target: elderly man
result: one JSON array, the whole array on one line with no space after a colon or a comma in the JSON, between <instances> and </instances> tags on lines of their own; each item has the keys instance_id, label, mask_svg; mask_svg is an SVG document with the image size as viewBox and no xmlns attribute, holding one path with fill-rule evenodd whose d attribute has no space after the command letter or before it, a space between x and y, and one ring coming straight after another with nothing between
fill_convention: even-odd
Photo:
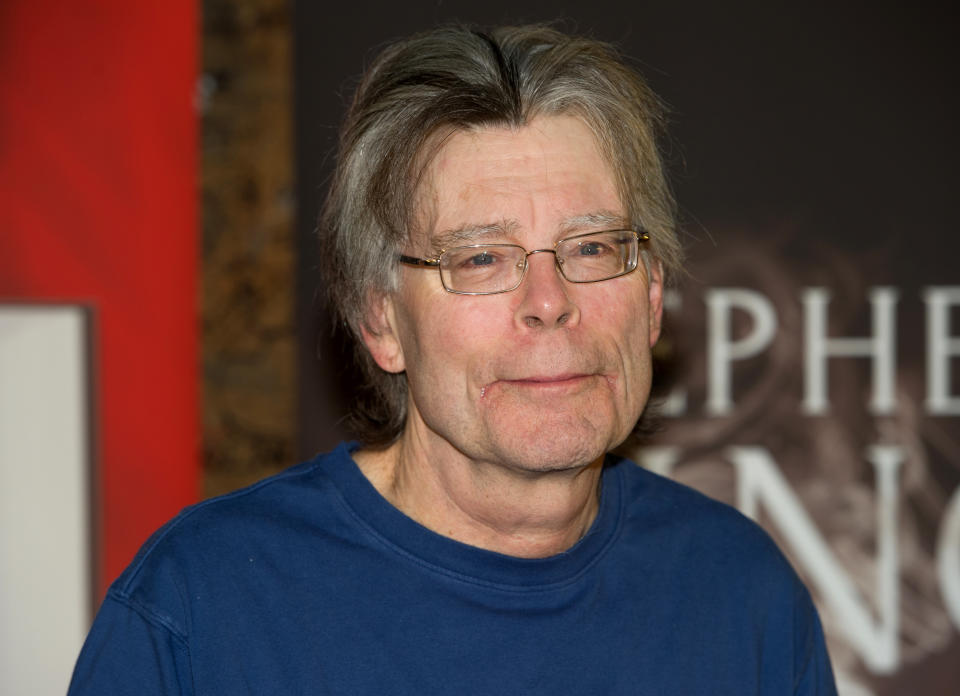
<instances>
[{"instance_id":1,"label":"elderly man","mask_svg":"<svg viewBox=\"0 0 960 696\"><path fill-rule=\"evenodd\" d=\"M767 536L738 512L608 454L633 431L646 408L651 380L651 348L659 334L664 280L680 263L671 203L656 145L659 115L657 99L608 46L538 26L484 32L448 27L390 46L371 67L358 90L345 126L337 172L321 227L324 268L333 306L356 340L370 382L355 411L364 445L348 445L242 491L190 508L156 534L110 590L76 669L72 692L159 694L834 694L821 627L807 592Z\"/></svg>"}]
</instances>

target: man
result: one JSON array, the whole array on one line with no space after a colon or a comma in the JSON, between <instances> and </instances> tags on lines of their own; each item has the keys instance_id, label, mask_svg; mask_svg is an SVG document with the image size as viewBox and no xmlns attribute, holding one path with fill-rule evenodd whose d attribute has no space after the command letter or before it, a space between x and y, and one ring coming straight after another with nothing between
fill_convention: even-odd
<instances>
[{"instance_id":1,"label":"man","mask_svg":"<svg viewBox=\"0 0 960 696\"><path fill-rule=\"evenodd\" d=\"M807 592L765 533L731 509L607 454L631 433L646 408L651 378L650 350L659 335L664 278L680 264L670 199L656 145L660 120L657 99L608 46L535 26L479 32L457 26L417 36L386 49L360 84L344 130L338 168L321 227L323 265L333 305L359 344L370 390L356 410L365 445L348 445L250 488L188 509L154 536L111 589L77 665L73 693L294 694L835 694L820 624Z\"/></svg>"}]
</instances>

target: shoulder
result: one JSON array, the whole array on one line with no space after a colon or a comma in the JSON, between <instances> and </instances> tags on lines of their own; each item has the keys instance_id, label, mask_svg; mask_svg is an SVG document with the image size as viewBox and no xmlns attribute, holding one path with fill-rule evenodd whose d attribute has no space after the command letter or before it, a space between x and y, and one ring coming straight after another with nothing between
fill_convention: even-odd
<instances>
[{"instance_id":1,"label":"shoulder","mask_svg":"<svg viewBox=\"0 0 960 696\"><path fill-rule=\"evenodd\" d=\"M185 509L155 532L140 549L134 559L109 589L111 598L169 625L184 625L187 605L198 595L217 590L230 576L255 563L270 563L277 555L295 553L307 545L336 532L336 525L327 522L336 518L340 495L327 474L328 469L349 463L349 450L343 444L334 451L288 469L243 489L198 503Z\"/></svg>"},{"instance_id":2,"label":"shoulder","mask_svg":"<svg viewBox=\"0 0 960 696\"><path fill-rule=\"evenodd\" d=\"M758 680L756 692L835 693L829 659L819 618L809 593L783 553L765 530L734 508L690 488L642 468L626 459L613 462L622 475L624 515L620 537L618 563L629 566L649 595L657 598L655 610L665 613L676 634L716 637L711 646L718 663L739 667L720 671L736 684L747 673Z\"/></svg>"},{"instance_id":3,"label":"shoulder","mask_svg":"<svg viewBox=\"0 0 960 696\"><path fill-rule=\"evenodd\" d=\"M775 542L763 528L732 506L707 496L685 485L654 473L626 459L618 459L614 464L622 473L624 482L625 533L642 535L647 543L696 560L697 567L706 573L711 569L729 571L735 568L755 574L778 577L792 587L800 584L795 572Z\"/></svg>"}]
</instances>

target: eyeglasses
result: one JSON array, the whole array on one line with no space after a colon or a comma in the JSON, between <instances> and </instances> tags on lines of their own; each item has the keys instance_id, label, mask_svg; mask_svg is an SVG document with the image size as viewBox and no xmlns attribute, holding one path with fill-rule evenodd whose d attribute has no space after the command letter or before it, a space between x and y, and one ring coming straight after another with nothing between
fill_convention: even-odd
<instances>
[{"instance_id":1,"label":"eyeglasses","mask_svg":"<svg viewBox=\"0 0 960 696\"><path fill-rule=\"evenodd\" d=\"M486 295L512 291L521 285L528 266L528 256L539 253L554 253L557 269L566 280L573 283L593 283L618 277L633 271L637 266L640 242L650 240L647 232L630 230L609 230L581 234L559 240L552 249L537 249L530 251L516 244L479 244L455 247L443 250L437 257L428 260L399 254L398 261L416 267L438 267L443 288L451 293L469 295Z\"/></svg>"}]
</instances>

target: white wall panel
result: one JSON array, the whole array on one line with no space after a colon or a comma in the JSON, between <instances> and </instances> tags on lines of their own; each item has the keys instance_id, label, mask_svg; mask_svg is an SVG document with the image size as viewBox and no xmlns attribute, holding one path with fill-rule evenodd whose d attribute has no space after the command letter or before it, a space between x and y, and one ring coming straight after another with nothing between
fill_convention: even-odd
<instances>
[{"instance_id":1,"label":"white wall panel","mask_svg":"<svg viewBox=\"0 0 960 696\"><path fill-rule=\"evenodd\" d=\"M91 587L90 554L90 472L88 432L89 407L86 311L79 307L34 305L0 306L0 694L65 694L72 667L90 621Z\"/></svg>"}]
</instances>

